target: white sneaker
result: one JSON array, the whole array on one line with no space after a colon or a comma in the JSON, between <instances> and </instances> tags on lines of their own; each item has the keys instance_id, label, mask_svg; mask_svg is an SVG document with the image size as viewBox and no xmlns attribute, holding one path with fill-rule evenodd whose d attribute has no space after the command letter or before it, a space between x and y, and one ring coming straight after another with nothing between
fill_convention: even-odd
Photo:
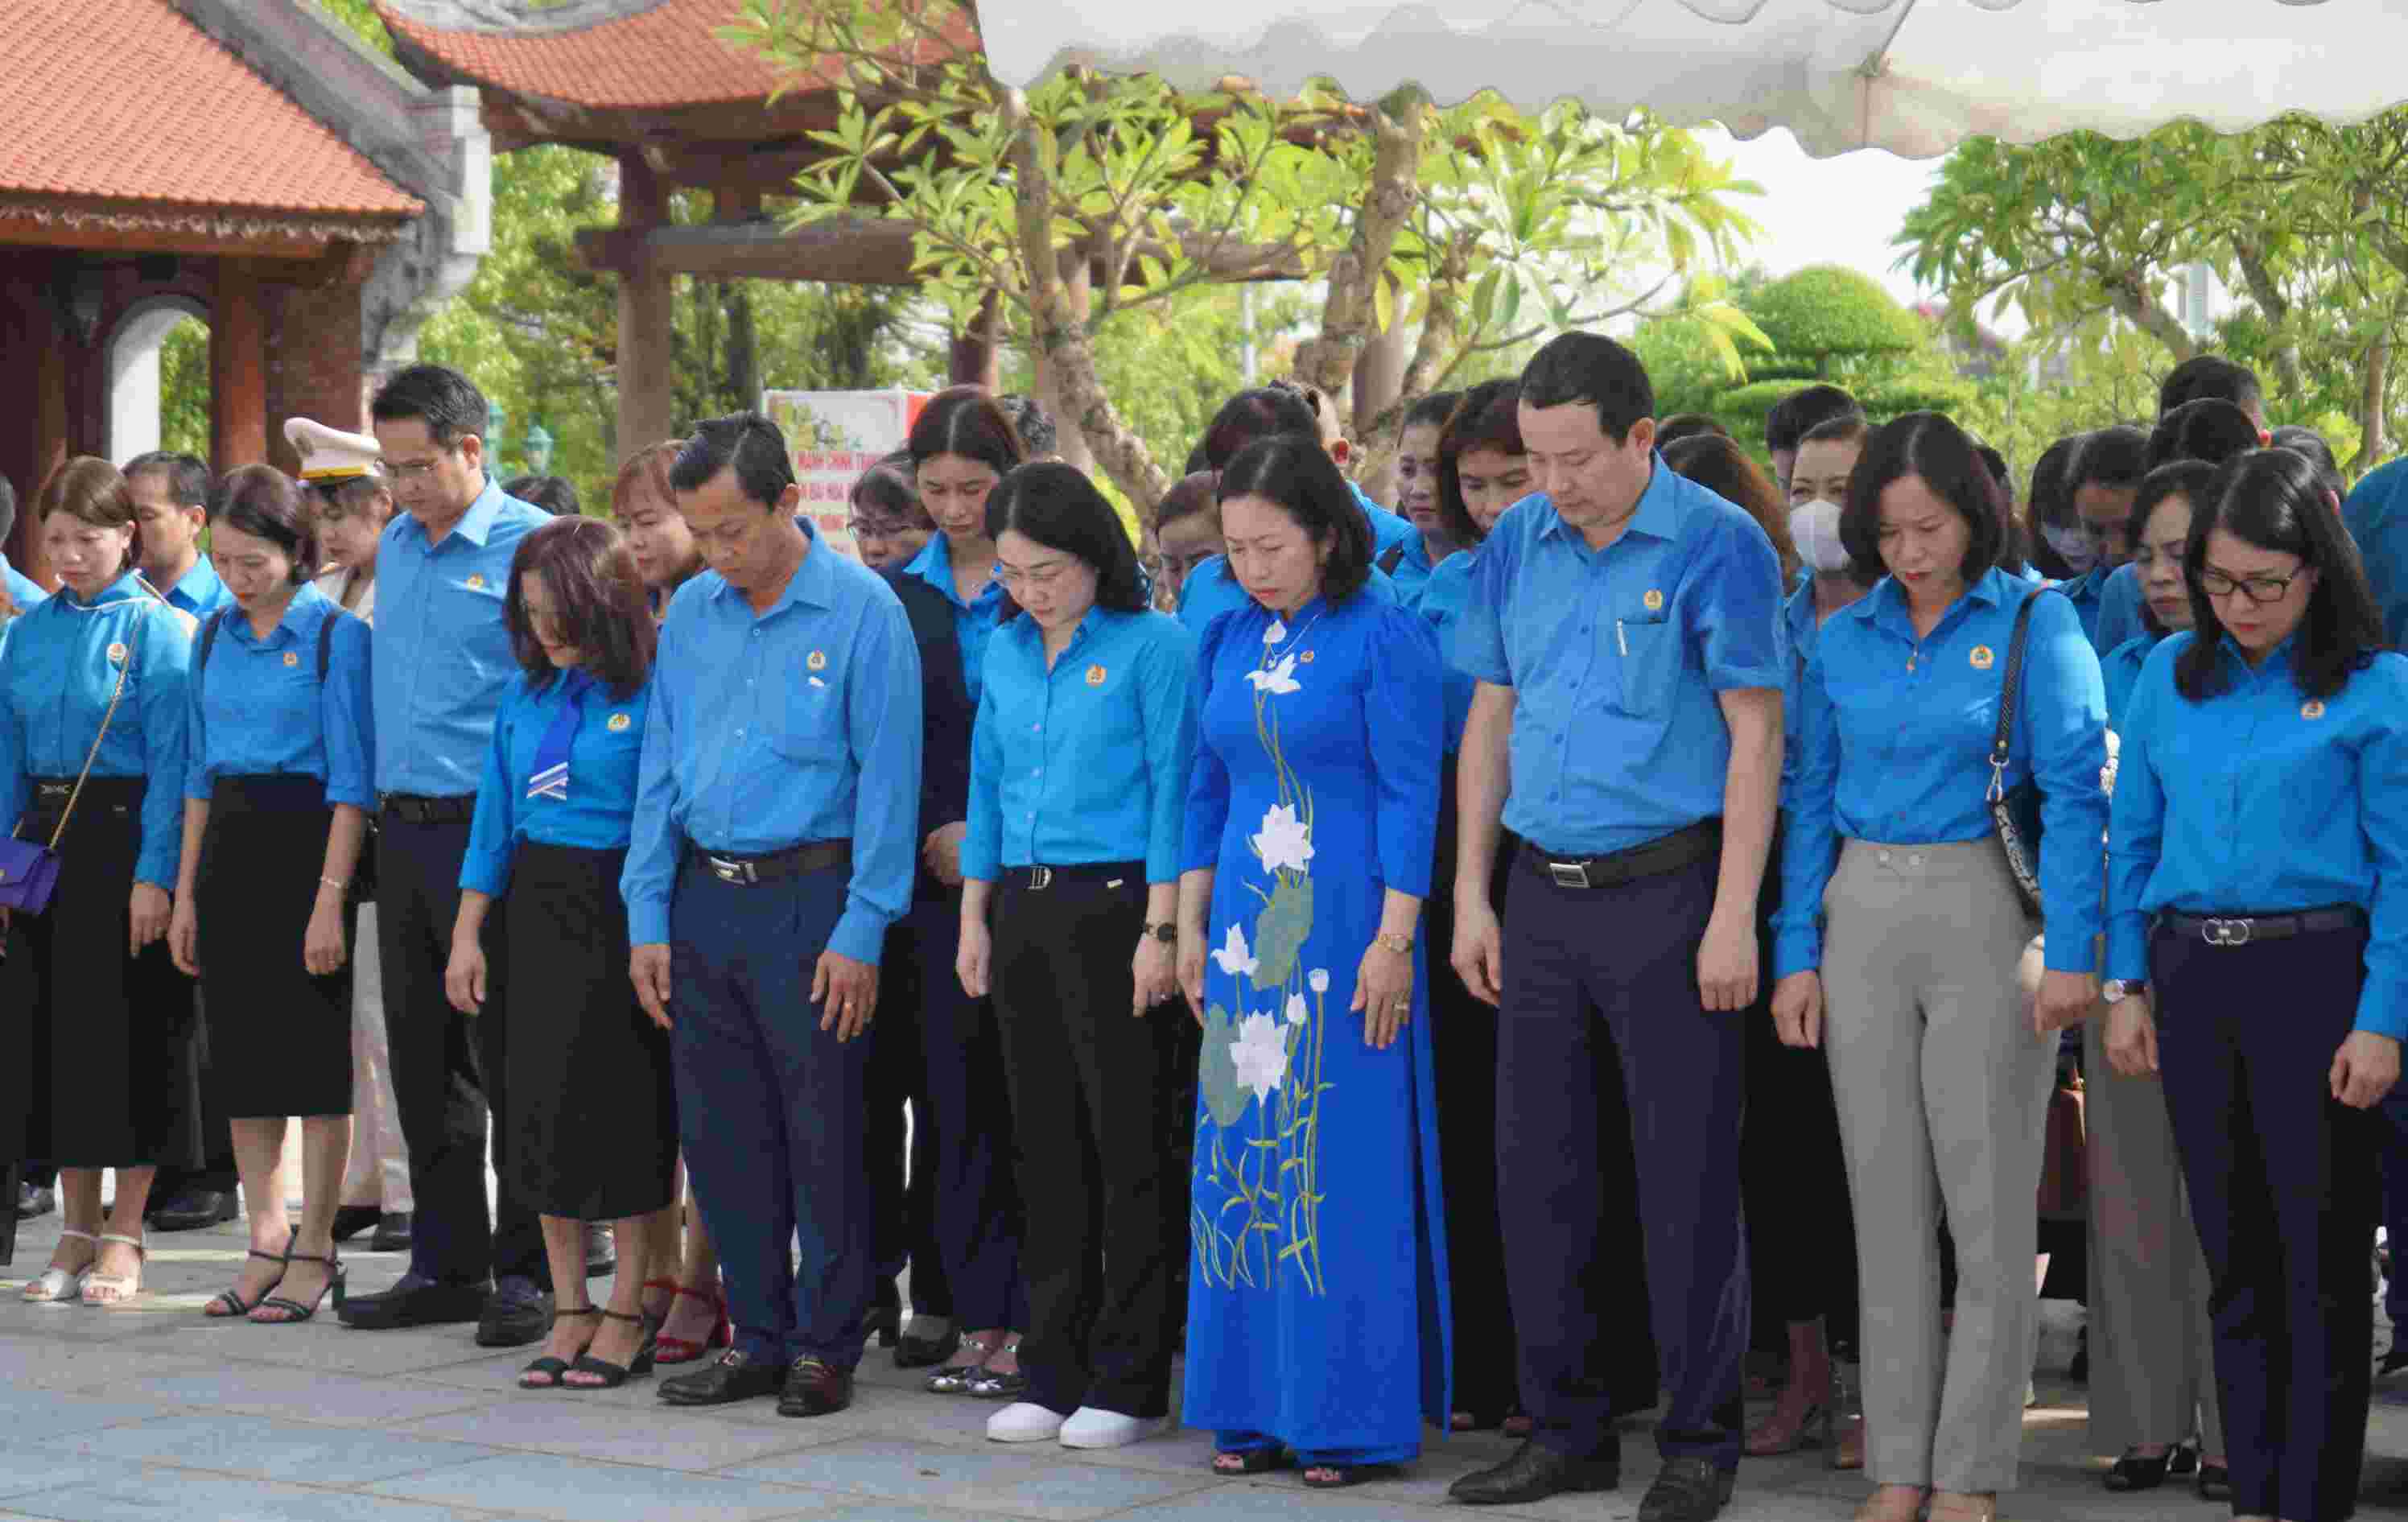
<instances>
[{"instance_id":1,"label":"white sneaker","mask_svg":"<svg viewBox=\"0 0 2408 1522\"><path fill-rule=\"evenodd\" d=\"M1143 1418L1108 1410L1082 1406L1059 1427L1059 1440L1066 1448L1100 1449L1128 1445L1157 1434L1168 1429L1169 1417Z\"/></svg>"},{"instance_id":2,"label":"white sneaker","mask_svg":"<svg viewBox=\"0 0 2408 1522\"><path fill-rule=\"evenodd\" d=\"M1061 1433L1065 1426L1065 1417L1051 1409L1032 1402L1021 1401L1008 1405L989 1418L986 1428L987 1440L1002 1443L1030 1443L1047 1441Z\"/></svg>"}]
</instances>

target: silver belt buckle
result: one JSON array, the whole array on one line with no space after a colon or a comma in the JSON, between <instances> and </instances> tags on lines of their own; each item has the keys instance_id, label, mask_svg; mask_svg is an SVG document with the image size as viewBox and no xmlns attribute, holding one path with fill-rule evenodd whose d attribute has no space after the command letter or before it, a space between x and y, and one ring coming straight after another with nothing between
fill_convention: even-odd
<instances>
[{"instance_id":1,"label":"silver belt buckle","mask_svg":"<svg viewBox=\"0 0 2408 1522\"><path fill-rule=\"evenodd\" d=\"M1054 875L1050 867L1037 866L1028 869L1029 878L1028 886L1033 891L1042 891L1050 888Z\"/></svg>"},{"instance_id":2,"label":"silver belt buckle","mask_svg":"<svg viewBox=\"0 0 2408 1522\"><path fill-rule=\"evenodd\" d=\"M731 884L751 885L758 883L752 862L733 860L712 856L706 856L706 862L713 872L721 881Z\"/></svg>"},{"instance_id":3,"label":"silver belt buckle","mask_svg":"<svg viewBox=\"0 0 2408 1522\"><path fill-rule=\"evenodd\" d=\"M2246 919L2211 919L2205 921L2201 927L2202 940L2209 945L2222 947L2235 947L2248 944L2252 936L2252 922Z\"/></svg>"},{"instance_id":4,"label":"silver belt buckle","mask_svg":"<svg viewBox=\"0 0 2408 1522\"><path fill-rule=\"evenodd\" d=\"M1557 887L1586 890L1592 886L1586 862L1562 862L1550 860L1547 866L1552 879Z\"/></svg>"}]
</instances>

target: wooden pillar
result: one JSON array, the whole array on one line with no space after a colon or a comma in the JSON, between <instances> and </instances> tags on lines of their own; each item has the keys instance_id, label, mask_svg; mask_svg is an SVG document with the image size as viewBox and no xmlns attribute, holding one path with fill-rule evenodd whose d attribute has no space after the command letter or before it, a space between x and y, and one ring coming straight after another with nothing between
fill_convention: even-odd
<instances>
[{"instance_id":1,"label":"wooden pillar","mask_svg":"<svg viewBox=\"0 0 2408 1522\"><path fill-rule=\"evenodd\" d=\"M0 286L0 363L5 361L7 380L0 382L0 394L7 396L12 415L0 421L7 437L0 463L16 491L20 510L5 551L16 570L48 588L54 582L33 519L37 493L71 452L69 411L70 369L66 349L73 340L56 320L40 280L31 277Z\"/></svg>"},{"instance_id":2,"label":"wooden pillar","mask_svg":"<svg viewBox=\"0 0 2408 1522\"><path fill-rule=\"evenodd\" d=\"M1092 476L1096 468L1094 455L1063 397L1058 377L1049 357L1041 349L1033 352L1033 395L1056 425L1056 450L1062 461ZM1062 265L1064 282L1073 308L1084 313L1089 309L1092 267L1082 252L1065 254Z\"/></svg>"},{"instance_id":3,"label":"wooden pillar","mask_svg":"<svg viewBox=\"0 0 2408 1522\"><path fill-rule=\"evenodd\" d=\"M215 263L209 327L209 368L211 390L211 469L221 473L243 465L267 462L265 318L259 280L240 260L221 256Z\"/></svg>"},{"instance_id":4,"label":"wooden pillar","mask_svg":"<svg viewBox=\"0 0 2408 1522\"><path fill-rule=\"evenodd\" d=\"M953 335L951 345L948 385L975 384L994 393L1000 389L999 358L993 337L996 321L996 298L990 293L969 330Z\"/></svg>"},{"instance_id":5,"label":"wooden pillar","mask_svg":"<svg viewBox=\"0 0 2408 1522\"><path fill-rule=\"evenodd\" d=\"M669 438L674 428L673 330L673 276L654 264L644 236L668 222L666 190L638 151L621 154L620 225L631 234L624 239L629 263L620 272L617 356L618 412L615 452L620 461L652 444Z\"/></svg>"}]
</instances>

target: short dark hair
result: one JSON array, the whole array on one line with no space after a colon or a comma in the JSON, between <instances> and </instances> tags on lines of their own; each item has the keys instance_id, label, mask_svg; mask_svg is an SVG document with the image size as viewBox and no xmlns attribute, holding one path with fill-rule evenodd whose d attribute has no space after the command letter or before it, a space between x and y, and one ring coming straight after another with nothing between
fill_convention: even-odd
<instances>
[{"instance_id":1,"label":"short dark hair","mask_svg":"<svg viewBox=\"0 0 2408 1522\"><path fill-rule=\"evenodd\" d=\"M320 557L314 524L303 489L281 471L264 464L236 467L218 482L207 506L208 522L270 542L288 556L288 583L297 585L313 579L319 568Z\"/></svg>"},{"instance_id":2,"label":"short dark hair","mask_svg":"<svg viewBox=\"0 0 2408 1522\"><path fill-rule=\"evenodd\" d=\"M573 482L557 476L521 475L504 483L502 489L505 494L537 507L554 516L577 516L580 510L579 496Z\"/></svg>"},{"instance_id":3,"label":"short dark hair","mask_svg":"<svg viewBox=\"0 0 2408 1522\"><path fill-rule=\"evenodd\" d=\"M465 374L438 365L423 364L403 369L378 390L370 404L371 419L377 422L423 421L434 444L449 451L462 437L472 435L483 439L491 425L491 409L483 393Z\"/></svg>"},{"instance_id":4,"label":"short dark hair","mask_svg":"<svg viewBox=\"0 0 2408 1522\"><path fill-rule=\"evenodd\" d=\"M1094 570L1097 579L1096 605L1118 612L1141 612L1152 608L1152 589L1118 514L1083 472L1060 462L1037 462L1016 467L987 496L984 529L991 539L1010 529L1047 548L1073 555ZM1008 619L1021 610L1007 591L999 619Z\"/></svg>"},{"instance_id":5,"label":"short dark hair","mask_svg":"<svg viewBox=\"0 0 2408 1522\"><path fill-rule=\"evenodd\" d=\"M2338 498L2347 495L2347 485L2329 442L2315 428L2300 424L2286 424L2272 429L2272 447L2289 450L2305 457L2315 467L2324 487Z\"/></svg>"},{"instance_id":6,"label":"short dark hair","mask_svg":"<svg viewBox=\"0 0 2408 1522\"><path fill-rule=\"evenodd\" d=\"M2064 524L2072 514L2071 474L2088 433L2079 433L2060 438L2044 449L2034 467L2026 501L2027 513L2036 526Z\"/></svg>"},{"instance_id":7,"label":"short dark hair","mask_svg":"<svg viewBox=\"0 0 2408 1522\"><path fill-rule=\"evenodd\" d=\"M1520 404L1541 410L1574 404L1594 406L1602 434L1617 442L1625 441L1633 424L1654 417L1656 404L1652 384L1643 365L1632 351L1606 337L1582 332L1567 332L1548 341L1526 366L1520 376Z\"/></svg>"},{"instance_id":8,"label":"short dark hair","mask_svg":"<svg viewBox=\"0 0 2408 1522\"><path fill-rule=\"evenodd\" d=\"M700 422L681 450L669 472L672 487L678 492L696 492L724 470L733 469L737 482L746 497L773 511L778 509L786 490L795 484L792 461L784 437L774 422L759 412L744 411Z\"/></svg>"},{"instance_id":9,"label":"short dark hair","mask_svg":"<svg viewBox=\"0 0 2408 1522\"><path fill-rule=\"evenodd\" d=\"M2185 573L2194 615L2195 639L2176 659L2175 685L2183 696L2198 702L2223 691L2227 682L2218 652L2225 631L2202 585L2209 537L2218 529L2261 549L2295 555L2317 575L2300 630L2294 664L2299 687L2313 698L2331 697L2384 647L2384 626L2356 546L2309 458L2289 449L2269 448L2252 451L2222 465L2197 498L2185 555Z\"/></svg>"},{"instance_id":10,"label":"short dark hair","mask_svg":"<svg viewBox=\"0 0 2408 1522\"><path fill-rule=\"evenodd\" d=\"M1312 542L1329 547L1323 572L1323 596L1333 608L1357 593L1367 584L1371 567L1371 535L1363 509L1318 438L1282 434L1258 439L1241 450L1222 473L1216 500L1223 505L1239 496L1257 496L1281 506Z\"/></svg>"},{"instance_id":11,"label":"short dark hair","mask_svg":"<svg viewBox=\"0 0 2408 1522\"><path fill-rule=\"evenodd\" d=\"M2216 467L2200 460L2173 461L2147 473L2137 487L2132 510L2126 523L2127 542L2136 547L2145 542L2146 523L2157 507L2173 496L2185 497L2197 510L2216 473ZM2144 600L2139 611L2144 627L2152 635L2162 636L2169 631Z\"/></svg>"},{"instance_id":12,"label":"short dark hair","mask_svg":"<svg viewBox=\"0 0 2408 1522\"><path fill-rule=\"evenodd\" d=\"M1218 513L1217 491L1218 474L1205 470L1189 473L1174 483L1159 501L1154 510L1154 525L1157 532L1165 525L1200 512L1210 512L1217 528Z\"/></svg>"},{"instance_id":13,"label":"short dark hair","mask_svg":"<svg viewBox=\"0 0 2408 1522\"><path fill-rule=\"evenodd\" d=\"M1502 378L1480 383L1467 391L1440 435L1437 495L1439 517L1449 538L1466 549L1482 543L1485 535L1471 516L1460 492L1460 457L1465 453L1487 449L1516 457L1527 453L1518 426L1519 380Z\"/></svg>"},{"instance_id":14,"label":"short dark hair","mask_svg":"<svg viewBox=\"0 0 2408 1522\"><path fill-rule=\"evenodd\" d=\"M2264 446L2265 441L2255 420L2239 405L2224 398L2203 397L2180 404L2162 415L2148 437L2146 464L2151 468L2175 459L2193 458L2218 465Z\"/></svg>"},{"instance_id":15,"label":"short dark hair","mask_svg":"<svg viewBox=\"0 0 2408 1522\"><path fill-rule=\"evenodd\" d=\"M1459 391L1441 391L1427 395L1414 401L1403 413L1399 427L1429 426L1443 427L1465 395Z\"/></svg>"},{"instance_id":16,"label":"short dark hair","mask_svg":"<svg viewBox=\"0 0 2408 1522\"><path fill-rule=\"evenodd\" d=\"M37 526L61 510L91 526L104 528L132 527L133 533L122 569L138 566L142 546L141 526L122 474L106 459L78 455L63 462L48 475L36 497L34 521Z\"/></svg>"},{"instance_id":17,"label":"short dark hair","mask_svg":"<svg viewBox=\"0 0 2408 1522\"><path fill-rule=\"evenodd\" d=\"M1817 383L1788 394L1769 408L1764 427L1768 451L1795 452L1809 431L1822 422L1845 416L1864 416L1862 406L1848 391L1835 385Z\"/></svg>"},{"instance_id":18,"label":"short dark hair","mask_svg":"<svg viewBox=\"0 0 2408 1522\"><path fill-rule=\"evenodd\" d=\"M523 610L523 582L528 572L541 573L556 604L554 612L560 634L582 654L592 674L620 701L631 697L650 675L658 639L644 584L624 534L605 519L561 515L523 537L512 559L504 608L505 620L514 655L533 684L541 685L555 670Z\"/></svg>"},{"instance_id":19,"label":"short dark hair","mask_svg":"<svg viewBox=\"0 0 2408 1522\"><path fill-rule=\"evenodd\" d=\"M1851 574L1869 586L1887 573L1879 545L1882 492L1898 480L1914 476L1966 520L1969 529L1968 547L1957 569L1968 585L1999 564L2007 545L2006 526L1997 507L1996 483L1969 437L1947 417L1934 412L1912 412L1873 429L1853 473L1840 524L1842 540L1851 558Z\"/></svg>"},{"instance_id":20,"label":"short dark hair","mask_svg":"<svg viewBox=\"0 0 2408 1522\"><path fill-rule=\"evenodd\" d=\"M1658 421L1656 433L1657 448L1664 449L1685 438L1702 436L1730 437L1727 427L1716 418L1705 413L1693 411L1675 414Z\"/></svg>"},{"instance_id":21,"label":"short dark hair","mask_svg":"<svg viewBox=\"0 0 2408 1522\"><path fill-rule=\"evenodd\" d=\"M1026 461L1029 452L1005 409L991 394L975 384L952 387L931 398L910 428L907 447L914 471L939 455L952 454L987 466L1001 477Z\"/></svg>"},{"instance_id":22,"label":"short dark hair","mask_svg":"<svg viewBox=\"0 0 2408 1522\"><path fill-rule=\"evenodd\" d=\"M1799 449L1808 442L1845 442L1861 444L1871 431L1871 424L1863 412L1853 412L1828 417L1806 430L1799 438Z\"/></svg>"},{"instance_id":23,"label":"short dark hair","mask_svg":"<svg viewBox=\"0 0 2408 1522\"><path fill-rule=\"evenodd\" d=\"M1663 451L1666 464L1675 472L1743 509L1764 532L1780 561L1784 582L1794 575L1800 563L1787 529L1787 506L1778 487L1755 464L1733 439L1721 434L1693 434Z\"/></svg>"},{"instance_id":24,"label":"short dark hair","mask_svg":"<svg viewBox=\"0 0 2408 1522\"><path fill-rule=\"evenodd\" d=\"M1323 439L1314 409L1296 387L1275 385L1239 392L1223 404L1208 425L1200 448L1205 459L1200 468L1226 472L1231 461L1247 446L1262 438L1284 436L1302 437L1320 448Z\"/></svg>"},{"instance_id":25,"label":"short dark hair","mask_svg":"<svg viewBox=\"0 0 2408 1522\"><path fill-rule=\"evenodd\" d=\"M884 516L899 518L909 529L935 531L934 520L921 502L911 470L911 459L907 450L887 453L857 476L848 492L848 506L856 513L867 509Z\"/></svg>"},{"instance_id":26,"label":"short dark hair","mask_svg":"<svg viewBox=\"0 0 2408 1522\"><path fill-rule=\"evenodd\" d=\"M17 495L13 484L5 474L0 474L0 543L4 543L13 529L17 514Z\"/></svg>"},{"instance_id":27,"label":"short dark hair","mask_svg":"<svg viewBox=\"0 0 2408 1522\"><path fill-rule=\"evenodd\" d=\"M2086 436L2064 473L2064 490L2069 500L2084 487L2094 484L2115 488L2136 487L2149 472L2150 436L2136 427L2119 424L2102 428Z\"/></svg>"},{"instance_id":28,"label":"short dark hair","mask_svg":"<svg viewBox=\"0 0 2408 1522\"><path fill-rule=\"evenodd\" d=\"M1058 430L1055 422L1036 396L1014 393L998 398L998 403L1024 447L1025 454L1031 457L1049 455L1056 452Z\"/></svg>"},{"instance_id":29,"label":"short dark hair","mask_svg":"<svg viewBox=\"0 0 2408 1522\"><path fill-rule=\"evenodd\" d=\"M2221 399L2245 410L2262 405L2262 393L2258 376L2247 366L2220 355L2201 354L2178 364L2160 382L2158 412L2160 419L2186 403L2201 399Z\"/></svg>"},{"instance_id":30,"label":"short dark hair","mask_svg":"<svg viewBox=\"0 0 2408 1522\"><path fill-rule=\"evenodd\" d=\"M130 482L136 476L152 475L163 478L171 500L180 508L207 510L212 495L212 476L208 465L190 453L158 451L140 454L122 467L122 472Z\"/></svg>"},{"instance_id":31,"label":"short dark hair","mask_svg":"<svg viewBox=\"0 0 2408 1522\"><path fill-rule=\"evenodd\" d=\"M377 496L386 497L388 511L393 508L389 484L379 476L361 475L312 482L315 494L314 507L319 517L338 519L356 512L364 512Z\"/></svg>"}]
</instances>

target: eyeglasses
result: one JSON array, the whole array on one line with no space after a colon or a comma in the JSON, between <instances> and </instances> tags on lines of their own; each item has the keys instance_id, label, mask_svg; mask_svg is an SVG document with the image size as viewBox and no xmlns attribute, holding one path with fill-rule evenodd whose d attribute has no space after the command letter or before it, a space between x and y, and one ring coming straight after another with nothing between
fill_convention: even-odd
<instances>
[{"instance_id":1,"label":"eyeglasses","mask_svg":"<svg viewBox=\"0 0 2408 1522\"><path fill-rule=\"evenodd\" d=\"M909 531L913 526L900 518L874 519L856 517L848 520L847 529L857 539L896 538Z\"/></svg>"},{"instance_id":2,"label":"eyeglasses","mask_svg":"<svg viewBox=\"0 0 2408 1522\"><path fill-rule=\"evenodd\" d=\"M389 461L380 461L384 475L395 484L405 484L427 479L452 452L447 449L436 457L424 460L399 463Z\"/></svg>"},{"instance_id":3,"label":"eyeglasses","mask_svg":"<svg viewBox=\"0 0 2408 1522\"><path fill-rule=\"evenodd\" d=\"M2299 578L2299 574L2286 577L2262 576L2237 580L2213 568L2200 571L2199 578L2200 588L2211 600L2222 599L2240 590L2253 604L2265 605L2280 601L2286 596L2288 589Z\"/></svg>"},{"instance_id":4,"label":"eyeglasses","mask_svg":"<svg viewBox=\"0 0 2408 1522\"><path fill-rule=\"evenodd\" d=\"M1052 587L1069 567L1069 562L1058 561L1035 569L1025 571L998 562L993 567L992 575L1009 589L1015 590L1025 586L1044 589Z\"/></svg>"}]
</instances>

